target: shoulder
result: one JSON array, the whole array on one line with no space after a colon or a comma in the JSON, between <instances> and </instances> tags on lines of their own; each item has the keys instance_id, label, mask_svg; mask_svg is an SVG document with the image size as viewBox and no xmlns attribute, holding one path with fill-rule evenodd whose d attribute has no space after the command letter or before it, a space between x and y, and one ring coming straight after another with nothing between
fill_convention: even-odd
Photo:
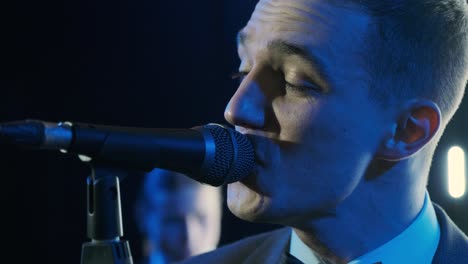
<instances>
[{"instance_id":1,"label":"shoulder","mask_svg":"<svg viewBox=\"0 0 468 264\"><path fill-rule=\"evenodd\" d=\"M267 232L248 237L243 239L223 246L213 251L202 254L191 258L179 264L209 263L242 263L256 253L255 251L261 250L261 253L268 255L268 250L278 247L284 247L285 245L289 240L291 229L289 228L280 228Z\"/></svg>"},{"instance_id":2,"label":"shoulder","mask_svg":"<svg viewBox=\"0 0 468 264\"><path fill-rule=\"evenodd\" d=\"M461 263L460 261L468 259L468 238L464 232L454 223L441 207L436 204L433 204L436 212L439 225L441 230L439 244L436 253L434 257L434 263L441 263L445 264L454 263Z\"/></svg>"}]
</instances>

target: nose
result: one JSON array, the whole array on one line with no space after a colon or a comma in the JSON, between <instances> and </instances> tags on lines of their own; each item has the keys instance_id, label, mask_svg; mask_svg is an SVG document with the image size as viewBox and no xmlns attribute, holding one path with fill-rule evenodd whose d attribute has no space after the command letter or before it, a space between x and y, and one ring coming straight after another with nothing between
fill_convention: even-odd
<instances>
[{"instance_id":1,"label":"nose","mask_svg":"<svg viewBox=\"0 0 468 264\"><path fill-rule=\"evenodd\" d=\"M268 98L262 86L262 83L257 73L251 71L243 80L235 93L230 100L226 107L224 114L225 119L232 125L250 128L263 128L265 125L266 118L265 116Z\"/></svg>"}]
</instances>

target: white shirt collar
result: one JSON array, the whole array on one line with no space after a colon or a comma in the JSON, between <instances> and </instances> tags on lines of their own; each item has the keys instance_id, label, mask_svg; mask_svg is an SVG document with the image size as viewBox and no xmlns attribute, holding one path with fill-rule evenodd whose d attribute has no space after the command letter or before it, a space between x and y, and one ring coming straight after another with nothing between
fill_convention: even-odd
<instances>
[{"instance_id":1,"label":"white shirt collar","mask_svg":"<svg viewBox=\"0 0 468 264\"><path fill-rule=\"evenodd\" d=\"M384 264L388 264L399 263L404 264L409 263L430 264L438 246L440 235L440 228L438 224L435 212L428 193L426 192L424 204L420 212L416 218L404 231L394 238L381 246L367 253L348 263L349 264L365 264L382 262ZM318 264L320 262L311 249L304 244L293 230L291 236L289 252L304 263L309 264Z\"/></svg>"},{"instance_id":2,"label":"white shirt collar","mask_svg":"<svg viewBox=\"0 0 468 264\"><path fill-rule=\"evenodd\" d=\"M320 262L311 249L301 240L293 229L292 231L290 243L289 253L298 259L302 262L306 264L319 264Z\"/></svg>"}]
</instances>

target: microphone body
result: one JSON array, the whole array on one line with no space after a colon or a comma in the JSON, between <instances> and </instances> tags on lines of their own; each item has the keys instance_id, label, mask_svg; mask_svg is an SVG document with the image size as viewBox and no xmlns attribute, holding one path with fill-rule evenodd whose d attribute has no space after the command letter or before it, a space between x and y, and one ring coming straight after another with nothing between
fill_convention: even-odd
<instances>
[{"instance_id":1,"label":"microphone body","mask_svg":"<svg viewBox=\"0 0 468 264\"><path fill-rule=\"evenodd\" d=\"M209 124L188 129L119 127L80 123L63 122L59 123L46 122L38 120L26 120L0 124L0 140L26 147L57 150L64 152L88 157L92 162L120 168L148 171L156 167L183 173L200 182L216 186L238 181L250 173L254 164L254 151L251 143L246 136L230 128L217 124Z\"/></svg>"}]
</instances>

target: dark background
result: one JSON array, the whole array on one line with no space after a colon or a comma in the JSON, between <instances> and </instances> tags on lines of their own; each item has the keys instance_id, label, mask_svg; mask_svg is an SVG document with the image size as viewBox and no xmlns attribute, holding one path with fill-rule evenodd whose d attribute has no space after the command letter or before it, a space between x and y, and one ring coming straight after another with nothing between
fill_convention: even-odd
<instances>
[{"instance_id":1,"label":"dark background","mask_svg":"<svg viewBox=\"0 0 468 264\"><path fill-rule=\"evenodd\" d=\"M248 19L256 1L102 1L35 1L15 3L14 7L3 8L2 32L0 122L31 118L53 121L71 121L124 126L186 128L211 122L225 123L223 116L224 107L237 87L229 75L237 70L238 62L235 46L235 35ZM89 168L75 157L47 151L22 151L10 146L1 146L0 166L2 203L2 234L15 263L28 259L44 260L48 263L79 263L82 243L87 242L85 220L86 182ZM466 120L468 108L466 99L446 132L435 158L429 188L432 199L442 205L453 219L463 230L468 231L467 195L460 199L451 199L446 190L445 169L446 152L450 146L456 144L468 149ZM140 256L140 244L134 224L132 205L141 177L136 174L121 181L121 194L125 239L129 240L134 259ZM250 224L237 219L225 208L221 245L249 235L271 229L276 226Z\"/></svg>"}]
</instances>

